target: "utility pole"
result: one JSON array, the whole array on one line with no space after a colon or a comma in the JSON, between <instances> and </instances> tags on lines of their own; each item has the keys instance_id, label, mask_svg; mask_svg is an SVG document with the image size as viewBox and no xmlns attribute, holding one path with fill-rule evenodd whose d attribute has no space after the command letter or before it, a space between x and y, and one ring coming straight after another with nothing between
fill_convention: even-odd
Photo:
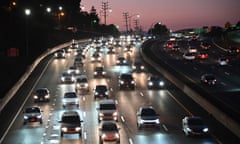
<instances>
[{"instance_id":1,"label":"utility pole","mask_svg":"<svg viewBox=\"0 0 240 144\"><path fill-rule=\"evenodd\" d=\"M126 32L130 31L128 29L128 25L129 13L128 12L124 12L123 14L124 22L125 22Z\"/></svg>"},{"instance_id":2,"label":"utility pole","mask_svg":"<svg viewBox=\"0 0 240 144\"><path fill-rule=\"evenodd\" d=\"M139 30L139 19L135 19L134 22L135 28L134 26L135 30L136 31L138 32Z\"/></svg>"},{"instance_id":3,"label":"utility pole","mask_svg":"<svg viewBox=\"0 0 240 144\"><path fill-rule=\"evenodd\" d=\"M107 11L110 10L109 6L109 2L107 1L108 2L103 2L102 0L102 7L101 12L103 13L104 21L105 26L106 24Z\"/></svg>"}]
</instances>

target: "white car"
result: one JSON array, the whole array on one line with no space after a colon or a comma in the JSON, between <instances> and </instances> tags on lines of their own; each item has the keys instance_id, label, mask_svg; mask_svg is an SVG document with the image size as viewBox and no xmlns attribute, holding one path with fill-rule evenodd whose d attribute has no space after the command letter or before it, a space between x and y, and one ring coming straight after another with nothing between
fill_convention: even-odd
<instances>
[{"instance_id":1,"label":"white car","mask_svg":"<svg viewBox=\"0 0 240 144\"><path fill-rule=\"evenodd\" d=\"M160 128L160 119L159 115L152 106L142 106L144 107L140 107L137 112L137 125L138 129L140 129L144 127L145 126L153 126L157 128Z\"/></svg>"},{"instance_id":2,"label":"white car","mask_svg":"<svg viewBox=\"0 0 240 144\"><path fill-rule=\"evenodd\" d=\"M73 74L65 72L63 74L62 72L61 78L61 82L64 83L74 83L75 82L75 78Z\"/></svg>"},{"instance_id":3,"label":"white car","mask_svg":"<svg viewBox=\"0 0 240 144\"><path fill-rule=\"evenodd\" d=\"M24 120L23 124L25 125L29 122L39 122L41 125L43 122L43 118L42 109L41 111L40 107L32 106L34 107L29 107L25 108L23 112L24 114Z\"/></svg>"},{"instance_id":4,"label":"white car","mask_svg":"<svg viewBox=\"0 0 240 144\"><path fill-rule=\"evenodd\" d=\"M187 52L183 54L183 58L186 60L192 60L196 59L196 54L194 53Z\"/></svg>"},{"instance_id":5,"label":"white car","mask_svg":"<svg viewBox=\"0 0 240 144\"><path fill-rule=\"evenodd\" d=\"M79 99L76 93L74 92L66 92L66 94L65 92L62 100L62 104L63 108L66 108L66 106L76 105L74 106L79 107Z\"/></svg>"}]
</instances>

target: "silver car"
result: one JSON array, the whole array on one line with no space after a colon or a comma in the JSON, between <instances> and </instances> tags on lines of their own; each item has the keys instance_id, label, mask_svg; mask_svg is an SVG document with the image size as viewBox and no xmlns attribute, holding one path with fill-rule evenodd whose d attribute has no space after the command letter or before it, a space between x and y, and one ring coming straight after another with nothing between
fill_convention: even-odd
<instances>
[{"instance_id":1,"label":"silver car","mask_svg":"<svg viewBox=\"0 0 240 144\"><path fill-rule=\"evenodd\" d=\"M64 93L64 96L62 100L62 105L64 109L66 106L76 105L75 106L79 107L79 99L76 93L74 92L68 92Z\"/></svg>"}]
</instances>

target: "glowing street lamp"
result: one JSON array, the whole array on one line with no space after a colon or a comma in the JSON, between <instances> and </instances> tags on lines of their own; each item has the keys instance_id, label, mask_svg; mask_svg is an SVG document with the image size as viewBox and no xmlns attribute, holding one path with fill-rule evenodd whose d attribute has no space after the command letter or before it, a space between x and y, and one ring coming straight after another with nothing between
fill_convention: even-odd
<instances>
[{"instance_id":1,"label":"glowing street lamp","mask_svg":"<svg viewBox=\"0 0 240 144\"><path fill-rule=\"evenodd\" d=\"M29 9L25 9L26 21L26 26L25 30L26 34L26 39L25 37L26 41L26 56L30 55L29 54L29 30L28 25L29 27L27 16L28 18L30 14L31 16L31 10Z\"/></svg>"}]
</instances>

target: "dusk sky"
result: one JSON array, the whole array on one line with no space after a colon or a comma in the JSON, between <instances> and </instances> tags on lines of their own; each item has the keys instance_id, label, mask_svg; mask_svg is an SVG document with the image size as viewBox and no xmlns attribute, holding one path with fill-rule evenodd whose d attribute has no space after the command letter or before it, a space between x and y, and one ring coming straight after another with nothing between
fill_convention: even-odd
<instances>
[{"instance_id":1,"label":"dusk sky","mask_svg":"<svg viewBox=\"0 0 240 144\"><path fill-rule=\"evenodd\" d=\"M139 22L143 30L147 30L154 24L152 23L160 22L164 24L172 30L177 30L185 28L200 28L203 26L209 26L214 25L223 27L228 20L232 24L236 24L240 19L240 0L108 0L109 4L109 8L111 8L113 12L108 13L107 20L107 24L114 24L119 26L120 30L126 30L124 22L123 13L128 12L130 17L131 15L140 14ZM97 10L97 12L101 19L101 23L104 23L104 20L100 13L102 2L107 2L107 0L82 0L81 4L85 7L85 11L89 11L93 5ZM131 26L134 27L133 21L138 16L132 16L132 22Z\"/></svg>"}]
</instances>

